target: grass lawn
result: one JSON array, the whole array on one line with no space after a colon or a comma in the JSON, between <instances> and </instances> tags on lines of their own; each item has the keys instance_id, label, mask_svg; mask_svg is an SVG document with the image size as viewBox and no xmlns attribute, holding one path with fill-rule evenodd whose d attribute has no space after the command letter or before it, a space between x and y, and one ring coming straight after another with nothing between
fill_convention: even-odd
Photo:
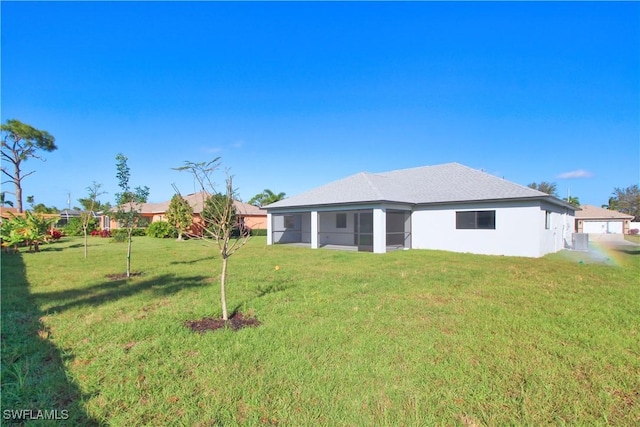
<instances>
[{"instance_id":1,"label":"grass lawn","mask_svg":"<svg viewBox=\"0 0 640 427\"><path fill-rule=\"evenodd\" d=\"M625 239L631 242L635 243L640 244L640 235L624 235Z\"/></svg>"},{"instance_id":2,"label":"grass lawn","mask_svg":"<svg viewBox=\"0 0 640 427\"><path fill-rule=\"evenodd\" d=\"M126 247L106 239L90 238L89 259L83 259L82 239L68 239L43 247L43 252L2 255L2 407L5 424L8 409L58 410L70 425L180 425L191 426L278 425L283 426L566 425L637 425L640 421L640 250L611 253L611 263L583 263L579 253L556 254L537 259L485 256L420 250L375 254L266 245L265 237L257 237L229 260L228 306L259 318L260 327L195 334L184 326L184 321L221 315L218 288L219 261L214 248L198 241L181 242L140 237L133 242L132 271L143 273L128 281L108 279L107 275L125 272ZM42 419L28 425L52 425Z\"/></svg>"}]
</instances>

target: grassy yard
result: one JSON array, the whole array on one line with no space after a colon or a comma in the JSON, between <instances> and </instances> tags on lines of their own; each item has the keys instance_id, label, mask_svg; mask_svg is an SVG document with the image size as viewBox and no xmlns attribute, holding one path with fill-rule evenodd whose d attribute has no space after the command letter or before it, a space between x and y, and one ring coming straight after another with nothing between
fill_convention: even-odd
<instances>
[{"instance_id":1,"label":"grassy yard","mask_svg":"<svg viewBox=\"0 0 640 427\"><path fill-rule=\"evenodd\" d=\"M180 242L139 237L133 243L132 271L143 273L128 281L108 279L107 275L124 272L126 247L97 237L90 240L89 259L83 259L81 239L69 239L44 247L40 254L2 255L2 408L5 425L7 410L22 409L66 411L67 425L303 426L544 425L638 425L640 419L640 250L611 253L610 263L588 263L580 253L556 254L539 259L483 256L433 251L402 251L382 255L266 245L265 238L255 238L229 261L228 306L255 316L263 323L256 328L195 334L183 325L185 321L220 314L218 286L219 263L214 248L197 241ZM48 421L35 421L28 425L50 425Z\"/></svg>"},{"instance_id":2,"label":"grassy yard","mask_svg":"<svg viewBox=\"0 0 640 427\"><path fill-rule=\"evenodd\" d=\"M625 235L625 239L631 242L635 243L640 244L640 235Z\"/></svg>"}]
</instances>

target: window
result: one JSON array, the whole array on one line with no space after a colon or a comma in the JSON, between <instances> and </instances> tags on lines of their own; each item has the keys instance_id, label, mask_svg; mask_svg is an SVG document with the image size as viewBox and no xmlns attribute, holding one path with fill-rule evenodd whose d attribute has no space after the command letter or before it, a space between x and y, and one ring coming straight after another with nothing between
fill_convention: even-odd
<instances>
[{"instance_id":1,"label":"window","mask_svg":"<svg viewBox=\"0 0 640 427\"><path fill-rule=\"evenodd\" d=\"M347 217L346 213L337 213L336 216L336 228L341 229L347 228Z\"/></svg>"},{"instance_id":2,"label":"window","mask_svg":"<svg viewBox=\"0 0 640 427\"><path fill-rule=\"evenodd\" d=\"M495 229L495 211L458 211L456 214L456 229Z\"/></svg>"},{"instance_id":3,"label":"window","mask_svg":"<svg viewBox=\"0 0 640 427\"><path fill-rule=\"evenodd\" d=\"M545 211L545 229L550 229L551 227L551 212L549 211Z\"/></svg>"}]
</instances>

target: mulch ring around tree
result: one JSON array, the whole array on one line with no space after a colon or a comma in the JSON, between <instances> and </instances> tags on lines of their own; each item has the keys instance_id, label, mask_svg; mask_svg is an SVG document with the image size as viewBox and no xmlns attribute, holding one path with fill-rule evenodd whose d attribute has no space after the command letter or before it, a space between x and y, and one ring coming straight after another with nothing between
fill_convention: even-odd
<instances>
[{"instance_id":1,"label":"mulch ring around tree","mask_svg":"<svg viewBox=\"0 0 640 427\"><path fill-rule=\"evenodd\" d=\"M229 318L226 322L220 318L205 318L198 320L190 320L185 322L184 325L192 330L193 332L204 333L208 331L214 331L220 329L228 328L234 331L247 327L256 327L260 325L260 323L256 318L244 316L242 313L236 313Z\"/></svg>"}]
</instances>

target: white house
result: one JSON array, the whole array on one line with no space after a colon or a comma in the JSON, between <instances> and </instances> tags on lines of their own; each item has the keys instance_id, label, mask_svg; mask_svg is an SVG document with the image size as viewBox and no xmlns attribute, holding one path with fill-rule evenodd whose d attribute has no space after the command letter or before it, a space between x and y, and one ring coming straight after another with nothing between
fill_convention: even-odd
<instances>
[{"instance_id":1,"label":"white house","mask_svg":"<svg viewBox=\"0 0 640 427\"><path fill-rule=\"evenodd\" d=\"M451 163L378 173L360 173L325 185L267 206L267 244L294 243L307 245L312 248L334 247L381 253L396 249L434 249L482 254L538 257L568 247L572 239L575 207L557 198L538 191L456 163Z\"/></svg>"}]
</instances>

